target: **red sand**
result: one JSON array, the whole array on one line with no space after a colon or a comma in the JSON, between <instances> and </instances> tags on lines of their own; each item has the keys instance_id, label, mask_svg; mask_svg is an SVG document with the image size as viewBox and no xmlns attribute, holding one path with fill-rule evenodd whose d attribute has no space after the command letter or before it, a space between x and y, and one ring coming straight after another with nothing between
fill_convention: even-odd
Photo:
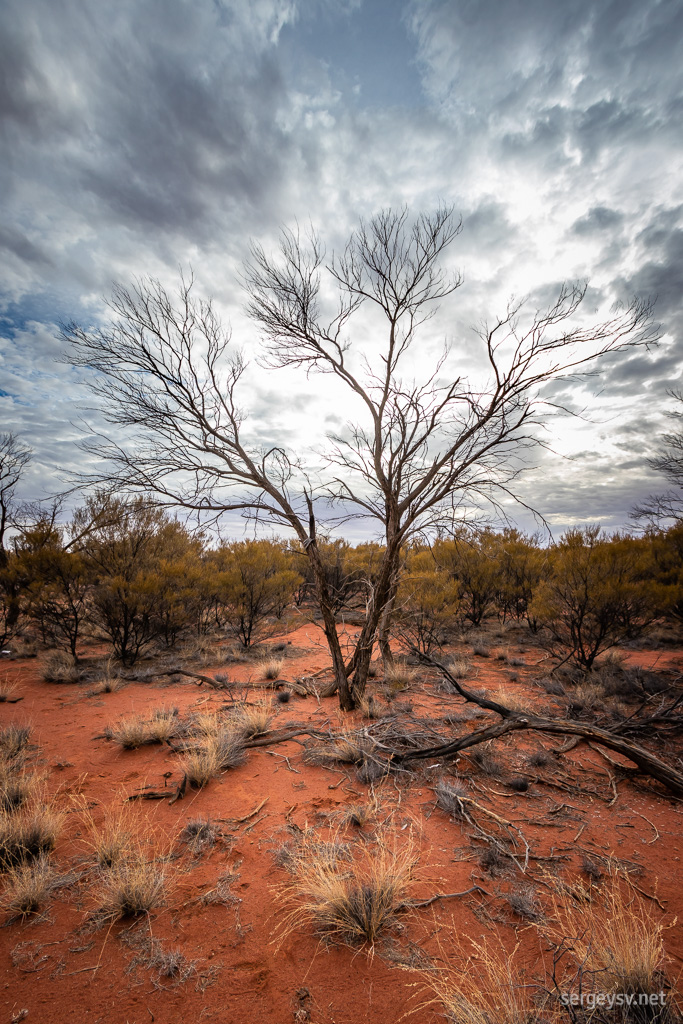
<instances>
[{"instance_id":1,"label":"red sand","mask_svg":"<svg viewBox=\"0 0 683 1024\"><path fill-rule=\"evenodd\" d=\"M130 922L88 931L82 927L93 906L85 875L74 887L57 893L43 916L2 928L2 1021L25 1019L28 1024L60 1024L71 1021L176 1024L205 1021L269 1024L304 1021L320 1024L393 1024L420 1002L421 981L414 971L399 968L379 947L374 956L321 942L310 925L294 932L277 948L273 934L282 914L273 898L289 877L274 861L273 851L289 838L285 825L319 824L323 815L368 798L369 787L358 782L354 772L302 764L300 745L292 742L250 750L247 763L169 807L168 801L136 801L133 810L172 838L190 818L202 815L214 820L243 818L268 798L256 817L223 826L233 838L196 858L186 851L169 865L172 882L167 905L137 927L198 962L196 975L178 986L158 987L154 973L142 966L129 971L135 951L120 939ZM121 716L174 705L182 713L221 707L225 696L187 680L180 684L129 683L119 692L87 698L87 686L48 684L42 680L36 659L5 663L8 680L18 682L21 703L0 705L0 724L28 724L57 802L69 809L65 834L53 856L60 870L81 872L91 864L74 798L84 797L96 820L106 806L143 787L170 788L179 780L175 754L165 745L126 751L96 736ZM522 827L535 856L567 855L564 871L575 878L585 853L612 854L643 869L635 881L644 892L657 895L667 923L683 916L681 803L668 798L654 783L620 781L615 804L606 761L582 744L564 757L562 774L595 795L576 794L536 783L520 795L476 772L464 755L459 767L476 785L473 796L492 811ZM416 945L434 953L434 932L452 921L464 935L500 934L508 947L519 938L525 958L535 967L540 943L533 928L514 914L504 900L509 887L525 880L516 872L493 879L479 866L468 837L471 827L451 821L434 806L432 786L439 769L428 764L407 788L385 785L386 808L395 807L395 824L419 833L420 857L418 897L462 891L477 883L489 893L439 901L404 918L393 945L415 961ZM504 663L476 658L477 687L502 686L544 708L554 700L524 683L541 655L526 647L518 682L510 682ZM278 729L289 721L339 728L336 699L293 698L288 705L273 704ZM323 667L328 661L317 627L304 626L291 636L294 651L309 647L306 654L286 659L284 672L288 678ZM433 718L463 707L459 698L438 694L431 682L414 685L395 702L412 704L415 715ZM498 744L508 769L522 768L528 751L561 744L536 735ZM237 899L229 905L197 902L230 869L239 873L230 890ZM680 668L681 652L635 652L633 660L648 666ZM666 932L675 977L683 960L683 929L678 925ZM427 1024L444 1019L433 1006L407 1018ZM247 679L254 665L231 665L224 669L232 679ZM440 724L439 732L445 736L464 727ZM531 862L531 874L540 873L543 862ZM260 691L246 691L252 701Z\"/></svg>"}]
</instances>

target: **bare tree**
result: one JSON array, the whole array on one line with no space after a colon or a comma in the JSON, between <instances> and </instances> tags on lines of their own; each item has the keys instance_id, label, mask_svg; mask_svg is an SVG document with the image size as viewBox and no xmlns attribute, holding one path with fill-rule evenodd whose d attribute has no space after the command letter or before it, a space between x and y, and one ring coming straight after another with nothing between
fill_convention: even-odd
<instances>
[{"instance_id":1,"label":"bare tree","mask_svg":"<svg viewBox=\"0 0 683 1024\"><path fill-rule=\"evenodd\" d=\"M683 429L667 433L662 436L663 445L658 455L648 460L650 467L661 473L673 487L664 493L649 496L643 503L635 507L632 514L634 519L643 520L652 525L660 525L667 522L683 523ZM671 391L670 395L683 407L683 392ZM674 411L672 415L677 421L683 421L683 408Z\"/></svg>"},{"instance_id":2,"label":"bare tree","mask_svg":"<svg viewBox=\"0 0 683 1024\"><path fill-rule=\"evenodd\" d=\"M381 212L353 233L343 253L326 264L324 248L315 235L307 247L291 231L283 234L278 258L271 258L257 245L245 273L251 317L264 333L268 365L331 373L360 404L365 418L331 440L328 482L314 491L301 462L278 445L265 450L245 443L237 392L245 366L209 303L192 297L192 281L182 281L177 305L157 281L140 281L132 288L116 287L111 304L113 322L101 330L86 330L73 323L63 328L75 362L100 374L89 382L111 423L135 429L135 442L128 445L100 437L85 444L108 462L100 478L119 490L155 495L160 502L218 516L235 509L293 529L311 561L342 709L352 709L363 694L375 639L386 634L399 575L401 546L413 535L453 519L465 500L509 490L515 471L509 460L538 442L532 427L538 419L538 388L558 376L579 371L600 355L653 339L650 305L636 301L597 326L571 326L586 291L581 287L564 287L551 307L533 314L523 329L520 325L521 304L509 307L505 317L480 330L489 378L477 387L453 368L454 353L448 350L420 380L409 380L407 355L435 304L459 287L460 276L448 276L440 266L441 257L461 228L448 207L409 223L407 210ZM347 512L371 518L384 534L385 550L374 581L364 625L348 663L344 662L317 540L316 501L340 501ZM365 303L374 307L384 318L387 332L373 365L371 354L359 366L349 338L352 319ZM338 305L328 318L322 312L321 277L324 270L337 291Z\"/></svg>"},{"instance_id":3,"label":"bare tree","mask_svg":"<svg viewBox=\"0 0 683 1024\"><path fill-rule=\"evenodd\" d=\"M532 428L538 421L540 387L550 380L579 371L600 356L623 347L646 343L655 339L649 303L636 300L601 323L582 326L574 323L587 287L564 286L548 309L536 311L522 327L522 303L510 305L504 317L480 328L489 377L478 388L452 366L454 352L448 350L421 382L404 378L404 364L419 327L434 312L434 304L460 286L460 276L448 278L439 267L439 258L461 229L448 207L408 224L407 211L383 211L353 233L342 256L332 259L326 268L339 289L339 304L334 316L326 321L319 310L320 272L324 265L324 249L315 236L306 251L295 234L284 233L279 261L270 260L259 245L254 247L247 273L251 317L262 327L272 367L298 366L334 374L365 407L366 423L349 425L345 435L334 437L330 463L340 470L327 493L380 525L387 545L363 628L348 667L354 699L363 693L376 634L385 635L396 591L401 546L414 534L453 521L459 506L476 495L492 499L497 491L507 492L516 472L510 463L524 449L540 443ZM362 375L356 370L345 331L350 318L364 302L376 307L386 320L386 336L375 366L366 363Z\"/></svg>"},{"instance_id":4,"label":"bare tree","mask_svg":"<svg viewBox=\"0 0 683 1024\"><path fill-rule=\"evenodd\" d=\"M5 568L8 560L8 552L5 546L5 538L8 527L12 525L12 517L16 511L15 494L16 488L26 468L30 462L33 454L31 448L24 443L13 433L0 434L0 569Z\"/></svg>"}]
</instances>

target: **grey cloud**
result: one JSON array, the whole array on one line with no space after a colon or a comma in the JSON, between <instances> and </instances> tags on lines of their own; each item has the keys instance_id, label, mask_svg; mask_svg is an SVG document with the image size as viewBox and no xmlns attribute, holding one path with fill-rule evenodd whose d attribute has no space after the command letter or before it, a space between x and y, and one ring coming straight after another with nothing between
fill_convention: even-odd
<instances>
[{"instance_id":1,"label":"grey cloud","mask_svg":"<svg viewBox=\"0 0 683 1024\"><path fill-rule=\"evenodd\" d=\"M571 230L578 235L586 235L618 227L622 224L624 217L622 212L603 206L597 206L591 208L585 215L574 222Z\"/></svg>"}]
</instances>

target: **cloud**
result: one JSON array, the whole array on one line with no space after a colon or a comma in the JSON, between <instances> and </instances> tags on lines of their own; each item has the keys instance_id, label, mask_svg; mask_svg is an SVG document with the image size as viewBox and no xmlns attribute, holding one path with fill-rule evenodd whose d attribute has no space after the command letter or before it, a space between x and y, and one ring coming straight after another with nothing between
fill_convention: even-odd
<instances>
[{"instance_id":1,"label":"cloud","mask_svg":"<svg viewBox=\"0 0 683 1024\"><path fill-rule=\"evenodd\" d=\"M235 340L253 354L258 342L246 320L237 274L252 236L272 249L281 223L319 226L330 248L339 248L359 218L389 204L428 209L445 200L463 214L463 232L447 256L450 266L464 269L464 284L427 327L408 373L426 372L447 337L452 343L449 372L481 374L486 366L470 326L504 312L510 294L531 296L531 306L547 304L565 279L590 278L585 314L600 320L616 299L655 295L667 345L651 354L630 353L604 361L598 378L555 385L544 393L574 411L585 410L608 441L599 447L582 437L576 451L597 451L589 483L578 466L543 456L524 493L532 503L577 517L595 493L618 519L639 487L623 443L638 453L663 417L649 408L681 374L683 227L679 174L683 112L679 47L683 17L681 6L661 1L553 0L409 0L400 6L385 0L304 3L299 0L91 0L6 0L0 47L0 118L3 278L0 284L1 383L0 412L40 450L46 487L57 480L54 463L76 463L72 422L85 397L75 375L53 363L57 322L71 317L98 323L111 282L150 272L172 285L179 265L193 264L201 292L215 295L222 313L234 322ZM284 437L301 453L328 422L346 422L346 397L318 380L277 383L254 372L247 395L255 438ZM550 422L562 448L575 429L558 417ZM365 322L355 336L364 351L374 336ZM567 481L548 486L558 473Z\"/></svg>"}]
</instances>

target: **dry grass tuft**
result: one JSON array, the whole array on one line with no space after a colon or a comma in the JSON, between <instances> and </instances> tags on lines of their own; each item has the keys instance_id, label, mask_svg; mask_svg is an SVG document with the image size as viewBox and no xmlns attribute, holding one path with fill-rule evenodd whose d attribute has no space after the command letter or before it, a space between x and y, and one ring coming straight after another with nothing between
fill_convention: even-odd
<instances>
[{"instance_id":1,"label":"dry grass tuft","mask_svg":"<svg viewBox=\"0 0 683 1024\"><path fill-rule=\"evenodd\" d=\"M277 680L280 676L284 662L283 658L273 656L262 661L260 668L261 678L272 681Z\"/></svg>"},{"instance_id":2,"label":"dry grass tuft","mask_svg":"<svg viewBox=\"0 0 683 1024\"><path fill-rule=\"evenodd\" d=\"M139 842L141 827L140 821L129 803L123 803L118 806L109 805L106 809L102 822L96 823L90 810L83 810L82 815L87 834L85 840L86 845L92 850L98 865L103 868L110 868L125 859Z\"/></svg>"},{"instance_id":3,"label":"dry grass tuft","mask_svg":"<svg viewBox=\"0 0 683 1024\"><path fill-rule=\"evenodd\" d=\"M0 682L0 703L4 703L13 700L17 693L19 688L17 683L10 683L6 675L4 680Z\"/></svg>"},{"instance_id":4,"label":"dry grass tuft","mask_svg":"<svg viewBox=\"0 0 683 1024\"><path fill-rule=\"evenodd\" d=\"M249 738L267 733L272 723L271 704L265 700L254 704L242 703L238 708L232 720L235 729L241 733L245 738Z\"/></svg>"},{"instance_id":5,"label":"dry grass tuft","mask_svg":"<svg viewBox=\"0 0 683 1024\"><path fill-rule=\"evenodd\" d=\"M10 724L0 731L0 759L6 763L15 761L23 755L28 746L31 733L31 727L27 725L21 726L14 724Z\"/></svg>"},{"instance_id":6,"label":"dry grass tuft","mask_svg":"<svg viewBox=\"0 0 683 1024\"><path fill-rule=\"evenodd\" d=\"M342 823L348 825L361 829L372 822L377 821L379 814L382 809L382 805L377 797L373 796L367 803L361 803L351 804L346 807L342 813Z\"/></svg>"},{"instance_id":7,"label":"dry grass tuft","mask_svg":"<svg viewBox=\"0 0 683 1024\"><path fill-rule=\"evenodd\" d=\"M117 692L124 687L124 682L119 676L108 676L98 682L87 691L87 696L92 697L107 693Z\"/></svg>"},{"instance_id":8,"label":"dry grass tuft","mask_svg":"<svg viewBox=\"0 0 683 1024\"><path fill-rule=\"evenodd\" d=\"M214 846L217 841L221 836L221 830L208 818L200 817L188 820L179 836L179 841L185 844L195 856L199 856L206 849Z\"/></svg>"},{"instance_id":9,"label":"dry grass tuft","mask_svg":"<svg viewBox=\"0 0 683 1024\"><path fill-rule=\"evenodd\" d=\"M446 667L450 674L456 679L460 680L468 677L472 670L472 666L470 660L463 656L455 656L446 663Z\"/></svg>"},{"instance_id":10,"label":"dry grass tuft","mask_svg":"<svg viewBox=\"0 0 683 1024\"><path fill-rule=\"evenodd\" d=\"M61 832L65 816L63 812L41 802L37 797L13 811L0 810L0 867L8 867L33 860L51 851L54 847Z\"/></svg>"},{"instance_id":11,"label":"dry grass tuft","mask_svg":"<svg viewBox=\"0 0 683 1024\"><path fill-rule=\"evenodd\" d=\"M139 849L101 873L94 893L98 904L97 918L104 921L113 921L128 917L138 916L164 904L168 887L165 869L156 859L146 859L143 850Z\"/></svg>"},{"instance_id":12,"label":"dry grass tuft","mask_svg":"<svg viewBox=\"0 0 683 1024\"><path fill-rule=\"evenodd\" d=\"M180 768L191 785L202 788L221 772L243 764L246 759L243 733L224 728L214 735L209 734L201 737L198 745L182 754L180 758Z\"/></svg>"},{"instance_id":13,"label":"dry grass tuft","mask_svg":"<svg viewBox=\"0 0 683 1024\"><path fill-rule=\"evenodd\" d=\"M43 781L42 777L35 773L23 771L15 764L10 764L0 761L0 810L8 812L14 811L33 798L34 800L38 795L38 790Z\"/></svg>"},{"instance_id":14,"label":"dry grass tuft","mask_svg":"<svg viewBox=\"0 0 683 1024\"><path fill-rule=\"evenodd\" d=\"M384 682L386 687L393 693L399 692L409 687L414 681L418 674L417 670L413 667L402 661L396 661L393 665L385 667L384 676Z\"/></svg>"},{"instance_id":15,"label":"dry grass tuft","mask_svg":"<svg viewBox=\"0 0 683 1024\"><path fill-rule=\"evenodd\" d=\"M516 694L505 686L501 686L496 690L486 695L488 697L513 711L521 713L531 713L532 709L531 702Z\"/></svg>"},{"instance_id":16,"label":"dry grass tuft","mask_svg":"<svg viewBox=\"0 0 683 1024\"><path fill-rule=\"evenodd\" d=\"M119 743L125 749L136 749L144 745L164 742L179 734L180 728L177 709L166 709L162 708L154 711L151 718L147 719L139 714L121 720L113 726L109 726L104 730L107 738Z\"/></svg>"},{"instance_id":17,"label":"dry grass tuft","mask_svg":"<svg viewBox=\"0 0 683 1024\"><path fill-rule=\"evenodd\" d=\"M409 907L418 857L413 839L410 835L403 834L389 842L386 838L375 844L359 844L354 848L352 861L344 861L322 854L316 841L312 838L304 839L297 850L293 865L294 878L291 884L279 890L276 898L290 908L280 926L278 938L280 943L295 930L310 922L326 937L350 945L367 945L372 949L378 938L396 924L398 913Z\"/></svg>"},{"instance_id":18,"label":"dry grass tuft","mask_svg":"<svg viewBox=\"0 0 683 1024\"><path fill-rule=\"evenodd\" d=\"M46 856L41 856L33 861L20 863L8 870L5 879L5 888L0 899L0 906L13 917L26 917L37 912L46 902L55 886L57 875Z\"/></svg>"},{"instance_id":19,"label":"dry grass tuft","mask_svg":"<svg viewBox=\"0 0 683 1024\"><path fill-rule=\"evenodd\" d=\"M667 959L663 942L664 927L652 908L637 893L626 873L612 868L603 882L587 887L580 882L573 882L571 889L556 880L551 886L548 918L552 923L543 929L545 935L557 946L563 942L573 961L576 980L585 991L593 985L600 991L633 994L658 992L662 987Z\"/></svg>"},{"instance_id":20,"label":"dry grass tuft","mask_svg":"<svg viewBox=\"0 0 683 1024\"><path fill-rule=\"evenodd\" d=\"M495 779L500 779L504 773L504 768L500 762L491 751L487 744L483 744L476 747L470 754L470 760L481 772Z\"/></svg>"},{"instance_id":21,"label":"dry grass tuft","mask_svg":"<svg viewBox=\"0 0 683 1024\"><path fill-rule=\"evenodd\" d=\"M307 763L325 765L333 763L352 764L360 764L365 761L366 757L374 748L374 742L367 736L358 732L345 730L333 738L331 742L310 747L304 752L304 759Z\"/></svg>"},{"instance_id":22,"label":"dry grass tuft","mask_svg":"<svg viewBox=\"0 0 683 1024\"><path fill-rule=\"evenodd\" d=\"M149 742L164 742L178 735L181 730L180 722L178 716L178 708L159 708L154 711L147 724L149 738Z\"/></svg>"},{"instance_id":23,"label":"dry grass tuft","mask_svg":"<svg viewBox=\"0 0 683 1024\"><path fill-rule=\"evenodd\" d=\"M81 678L81 673L75 663L73 658L67 651L55 650L47 654L42 663L42 669L43 679L48 682L61 683L78 683Z\"/></svg>"},{"instance_id":24,"label":"dry grass tuft","mask_svg":"<svg viewBox=\"0 0 683 1024\"><path fill-rule=\"evenodd\" d=\"M535 987L525 984L525 979L515 964L516 947L512 955L502 946L469 940L469 949L465 947L459 934L453 924L444 949L444 937L440 939L440 966L418 970L433 997L417 1009L423 1010L440 1003L449 1024L549 1024L558 1018L548 1013L548 1007L541 1010L533 1004L532 993Z\"/></svg>"},{"instance_id":25,"label":"dry grass tuft","mask_svg":"<svg viewBox=\"0 0 683 1024\"><path fill-rule=\"evenodd\" d=\"M465 817L465 809L461 798L467 795L466 787L457 779L451 782L441 779L436 785L434 789L436 797L437 806L454 819Z\"/></svg>"}]
</instances>

